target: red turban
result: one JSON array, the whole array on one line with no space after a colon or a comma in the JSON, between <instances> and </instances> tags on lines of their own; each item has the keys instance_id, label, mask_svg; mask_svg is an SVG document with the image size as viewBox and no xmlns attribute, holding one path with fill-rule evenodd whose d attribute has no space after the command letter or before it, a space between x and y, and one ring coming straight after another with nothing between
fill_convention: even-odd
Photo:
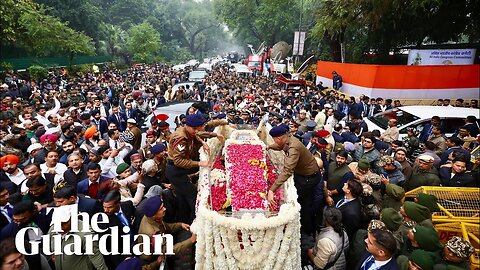
<instances>
[{"instance_id":1,"label":"red turban","mask_svg":"<svg viewBox=\"0 0 480 270\"><path fill-rule=\"evenodd\" d=\"M54 143L56 143L56 142L58 139L57 135L53 134L45 134L40 137L40 141L43 145L46 139L47 139Z\"/></svg>"},{"instance_id":2,"label":"red turban","mask_svg":"<svg viewBox=\"0 0 480 270\"><path fill-rule=\"evenodd\" d=\"M17 165L19 162L19 158L15 155L6 155L1 158L0 159L0 166L2 169L5 165L5 162L9 162L9 163Z\"/></svg>"}]
</instances>

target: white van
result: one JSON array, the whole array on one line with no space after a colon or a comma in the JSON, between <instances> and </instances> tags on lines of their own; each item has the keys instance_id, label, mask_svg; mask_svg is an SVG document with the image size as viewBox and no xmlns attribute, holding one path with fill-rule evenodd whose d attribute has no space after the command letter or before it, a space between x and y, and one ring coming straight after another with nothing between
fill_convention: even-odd
<instances>
[{"instance_id":1,"label":"white van","mask_svg":"<svg viewBox=\"0 0 480 270\"><path fill-rule=\"evenodd\" d=\"M396 108L379 113L371 117L365 118L369 131L376 129L383 133L388 127L387 123L389 119L396 119L398 128L400 133L399 139L407 136L407 128L412 127L416 128L420 134L425 125L430 122L433 116L437 116L441 118L441 125L444 129L444 133L446 136L450 136L457 131L457 129L465 124L466 117L472 115L478 117L479 119L480 109L457 107L427 106L407 106ZM480 120L477 120L477 124L480 124Z\"/></svg>"}]
</instances>

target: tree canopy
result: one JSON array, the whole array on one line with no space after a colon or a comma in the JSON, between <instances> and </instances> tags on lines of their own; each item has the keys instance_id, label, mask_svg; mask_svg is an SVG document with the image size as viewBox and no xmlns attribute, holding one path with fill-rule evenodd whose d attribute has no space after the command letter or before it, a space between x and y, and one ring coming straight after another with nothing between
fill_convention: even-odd
<instances>
[{"instance_id":1,"label":"tree canopy","mask_svg":"<svg viewBox=\"0 0 480 270\"><path fill-rule=\"evenodd\" d=\"M479 23L480 1L476 0L188 0L177 1L169 0L4 0L0 6L1 40L2 46L25 49L32 56L64 55L70 57L80 54L107 54L116 59L143 59L151 57L166 61L183 61L190 58L201 58L214 55L251 44L256 47L263 42L270 46L282 40L292 44L294 31L306 31L305 54L316 54L319 58L340 61L343 55L347 62L366 62L371 60L367 58L368 54L376 56L376 61L385 61L390 53L401 48L449 42L479 43L480 37ZM153 39L142 43L140 38L132 33L146 29ZM134 48L128 44L138 44Z\"/></svg>"}]
</instances>

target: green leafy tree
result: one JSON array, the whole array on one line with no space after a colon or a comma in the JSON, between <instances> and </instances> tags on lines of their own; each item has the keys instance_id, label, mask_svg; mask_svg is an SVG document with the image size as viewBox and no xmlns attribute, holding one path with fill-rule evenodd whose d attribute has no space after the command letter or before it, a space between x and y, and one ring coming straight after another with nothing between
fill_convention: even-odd
<instances>
[{"instance_id":1,"label":"green leafy tree","mask_svg":"<svg viewBox=\"0 0 480 270\"><path fill-rule=\"evenodd\" d=\"M21 39L21 32L19 21L18 19L23 13L38 9L38 5L30 0L1 0L0 9L1 41L3 45L15 43L19 37Z\"/></svg>"},{"instance_id":2,"label":"green leafy tree","mask_svg":"<svg viewBox=\"0 0 480 270\"><path fill-rule=\"evenodd\" d=\"M101 5L99 4L97 0L34 0L38 3L48 7L47 14L58 18L62 21L67 23L68 26L78 31L83 32L95 40L99 40L101 36L100 33L100 26L105 17L102 11Z\"/></svg>"},{"instance_id":3,"label":"green leafy tree","mask_svg":"<svg viewBox=\"0 0 480 270\"><path fill-rule=\"evenodd\" d=\"M128 44L128 52L132 55L134 60L140 62L150 62L155 61L160 51L161 47L161 43L160 34L155 30L151 24L144 22L144 23L130 27L129 31L130 38Z\"/></svg>"},{"instance_id":4,"label":"green leafy tree","mask_svg":"<svg viewBox=\"0 0 480 270\"><path fill-rule=\"evenodd\" d=\"M31 10L22 14L19 19L19 24L22 30L22 38L19 42L21 46L34 56L63 55L68 55L71 62L76 54L94 54L94 47L91 38L84 34L76 31L68 27L65 22L61 22L58 18L45 14L44 8L38 10Z\"/></svg>"},{"instance_id":5,"label":"green leafy tree","mask_svg":"<svg viewBox=\"0 0 480 270\"><path fill-rule=\"evenodd\" d=\"M272 45L280 40L291 41L293 37L293 32L298 29L300 9L299 5L299 1L291 0L214 0L215 12L223 21L239 40L244 40L258 45L264 41L269 45Z\"/></svg>"},{"instance_id":6,"label":"green leafy tree","mask_svg":"<svg viewBox=\"0 0 480 270\"><path fill-rule=\"evenodd\" d=\"M317 0L313 2L315 22L311 30L312 37L317 41L326 40L330 45L330 51L336 61L340 61L342 55L349 55L355 59L361 59L360 55L372 51L377 54L379 62L386 61L390 52L405 46L420 46L426 42L441 43L449 41L458 41L466 34L470 41L478 40L478 21L471 20L471 15L478 14L478 1L466 0L395 0L383 1L359 0L355 1L349 0ZM344 54L338 54L339 50Z\"/></svg>"},{"instance_id":7,"label":"green leafy tree","mask_svg":"<svg viewBox=\"0 0 480 270\"><path fill-rule=\"evenodd\" d=\"M114 58L118 56L124 56L127 50L126 46L129 38L128 32L124 30L120 27L115 25L107 24L103 23L100 28L103 38L100 42L103 46L108 54Z\"/></svg>"},{"instance_id":8,"label":"green leafy tree","mask_svg":"<svg viewBox=\"0 0 480 270\"><path fill-rule=\"evenodd\" d=\"M135 25L142 23L151 13L151 7L146 0L117 0L112 2L114 3L106 9L107 18L108 18L107 22L111 24L119 26L126 30Z\"/></svg>"}]
</instances>

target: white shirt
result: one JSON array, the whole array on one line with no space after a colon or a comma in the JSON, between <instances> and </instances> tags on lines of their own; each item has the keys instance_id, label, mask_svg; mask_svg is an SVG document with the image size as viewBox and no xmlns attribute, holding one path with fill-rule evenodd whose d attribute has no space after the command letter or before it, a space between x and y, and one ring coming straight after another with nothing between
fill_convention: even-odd
<instances>
[{"instance_id":1,"label":"white shirt","mask_svg":"<svg viewBox=\"0 0 480 270\"><path fill-rule=\"evenodd\" d=\"M51 168L47 167L46 163L42 163L41 165L40 163L40 168L43 174L49 173L49 171L53 170L55 171L57 175L63 175L63 174L68 168L65 164L61 163L57 163L55 167Z\"/></svg>"},{"instance_id":2,"label":"white shirt","mask_svg":"<svg viewBox=\"0 0 480 270\"><path fill-rule=\"evenodd\" d=\"M23 171L18 168L17 169L18 171L16 175L12 174L10 174L6 172L5 173L11 181L17 185L17 186L22 183L21 182L25 180L26 178L23 172Z\"/></svg>"}]
</instances>

